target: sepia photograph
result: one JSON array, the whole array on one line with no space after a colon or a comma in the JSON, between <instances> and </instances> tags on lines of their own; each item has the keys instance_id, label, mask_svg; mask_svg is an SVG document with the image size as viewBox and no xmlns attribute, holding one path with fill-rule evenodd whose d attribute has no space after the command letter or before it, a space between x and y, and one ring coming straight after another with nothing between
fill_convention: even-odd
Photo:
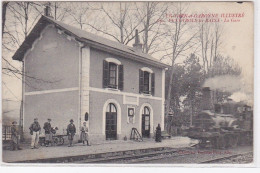
<instances>
[{"instance_id":1,"label":"sepia photograph","mask_svg":"<svg viewBox=\"0 0 260 173\"><path fill-rule=\"evenodd\" d=\"M2 114L1 118L2 134L1 165L46 165L50 164L67 165L145 166L204 165L226 166L235 165L251 166L255 163L254 106L254 2L216 1L102 1L2 1Z\"/></svg>"}]
</instances>

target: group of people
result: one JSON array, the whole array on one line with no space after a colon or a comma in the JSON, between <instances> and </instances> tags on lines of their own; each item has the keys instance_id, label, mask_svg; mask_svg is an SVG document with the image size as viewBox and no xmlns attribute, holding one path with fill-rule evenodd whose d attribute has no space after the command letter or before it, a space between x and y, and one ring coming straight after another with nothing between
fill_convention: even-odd
<instances>
[{"instance_id":1,"label":"group of people","mask_svg":"<svg viewBox=\"0 0 260 173\"><path fill-rule=\"evenodd\" d=\"M29 126L31 137L31 149L38 149L39 136L41 132L41 127L38 121L38 118L34 118L34 122ZM11 131L11 141L12 141L11 145L11 149L14 150L19 150L23 149L19 146L19 131L17 128L17 123L15 120L12 124ZM43 128L45 132L45 146L48 147L51 143L52 145L52 139L53 133L54 135L56 131L51 125L51 119L49 118L44 124ZM68 148L73 146L73 140L76 133L76 127L75 127L73 119L71 119L69 124L67 127L67 134L69 142ZM89 139L88 131L88 127L86 126L86 122L84 122L82 127L80 129L81 133L80 134L80 142L82 142L84 146L85 145L90 146ZM156 128L155 141L157 142L161 142L161 128L159 123Z\"/></svg>"},{"instance_id":2,"label":"group of people","mask_svg":"<svg viewBox=\"0 0 260 173\"><path fill-rule=\"evenodd\" d=\"M38 121L38 118L34 118L34 122L31 124L29 128L31 137L31 149L38 149L39 137L41 133L41 127ZM53 136L56 132L57 128L53 128L51 125L51 118L47 119L47 122L45 122L43 127L45 136L45 146L47 147L53 144ZM19 131L17 127L17 123L15 120L13 123L12 121L11 134L11 150L21 150L19 143L20 138ZM73 141L76 131L76 127L75 127L73 119L71 119L69 124L67 127L67 134L69 142L68 148L73 146ZM83 145L87 144L87 146L90 146L89 140L88 129L86 125L86 122L84 122L82 127L80 128L81 132L80 135L80 140L83 144Z\"/></svg>"},{"instance_id":3,"label":"group of people","mask_svg":"<svg viewBox=\"0 0 260 173\"><path fill-rule=\"evenodd\" d=\"M74 122L72 118L70 121L70 123L67 127L67 133L69 142L69 146L67 147L71 147L73 146L73 142L74 136L76 132L76 128L74 124L72 123ZM83 145L87 144L87 146L90 146L89 140L88 129L86 125L86 122L84 122L82 127L79 129L81 130L80 137L80 142L84 143L83 144Z\"/></svg>"}]
</instances>

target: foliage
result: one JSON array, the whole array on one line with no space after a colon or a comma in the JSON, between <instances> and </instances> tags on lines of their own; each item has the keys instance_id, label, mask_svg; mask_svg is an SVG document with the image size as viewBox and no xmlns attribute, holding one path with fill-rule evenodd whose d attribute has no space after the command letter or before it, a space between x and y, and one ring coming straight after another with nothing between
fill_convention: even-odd
<instances>
[{"instance_id":1,"label":"foliage","mask_svg":"<svg viewBox=\"0 0 260 173\"><path fill-rule=\"evenodd\" d=\"M225 57L221 55L219 55L215 60L213 65L209 70L207 77L212 77L222 75L232 75L239 76L241 73L241 67L237 64L235 63L234 59L233 59L229 57Z\"/></svg>"}]
</instances>

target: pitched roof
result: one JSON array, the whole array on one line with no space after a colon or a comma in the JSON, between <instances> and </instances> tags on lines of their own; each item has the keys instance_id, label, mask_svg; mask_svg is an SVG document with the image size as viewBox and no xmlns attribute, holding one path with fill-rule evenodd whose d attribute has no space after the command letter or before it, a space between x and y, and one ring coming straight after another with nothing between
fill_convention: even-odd
<instances>
[{"instance_id":1,"label":"pitched roof","mask_svg":"<svg viewBox=\"0 0 260 173\"><path fill-rule=\"evenodd\" d=\"M89 44L91 47L100 48L101 50L105 50L109 51L109 50L113 53L117 53L120 55L127 55L123 57L125 57L133 59L150 64L158 66L164 68L169 66L165 64L156 59L149 55L135 49L135 48L104 38L77 28L64 23L45 16L42 16L37 23L25 40L13 56L13 59L21 61L23 58L26 51L32 47L32 43L39 37L41 32L47 24L53 24L58 28L65 31L65 33L74 36L78 41Z\"/></svg>"}]
</instances>

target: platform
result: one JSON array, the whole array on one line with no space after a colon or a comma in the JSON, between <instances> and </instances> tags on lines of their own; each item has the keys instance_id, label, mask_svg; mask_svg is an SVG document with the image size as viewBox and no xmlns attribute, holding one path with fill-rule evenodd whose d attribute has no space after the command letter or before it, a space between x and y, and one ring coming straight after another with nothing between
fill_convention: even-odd
<instances>
[{"instance_id":1,"label":"platform","mask_svg":"<svg viewBox=\"0 0 260 173\"><path fill-rule=\"evenodd\" d=\"M197 142L185 137L173 137L170 139L164 139L161 143L157 143L152 139L146 139L142 142L130 141L131 140L125 141L119 140L111 141L107 141L102 143L96 144L89 146L84 146L81 144L77 144L72 147L67 147L67 145L51 147L41 147L38 149L30 149L30 146L23 147L23 150L14 151L4 150L2 154L3 156L3 162L11 163L22 162L41 162L41 159L44 163L48 159L50 160L55 159L59 159L71 157L78 157L86 155L90 155L101 154L111 152L115 152L146 149L153 148L167 147L174 148L181 148L190 146Z\"/></svg>"}]
</instances>

